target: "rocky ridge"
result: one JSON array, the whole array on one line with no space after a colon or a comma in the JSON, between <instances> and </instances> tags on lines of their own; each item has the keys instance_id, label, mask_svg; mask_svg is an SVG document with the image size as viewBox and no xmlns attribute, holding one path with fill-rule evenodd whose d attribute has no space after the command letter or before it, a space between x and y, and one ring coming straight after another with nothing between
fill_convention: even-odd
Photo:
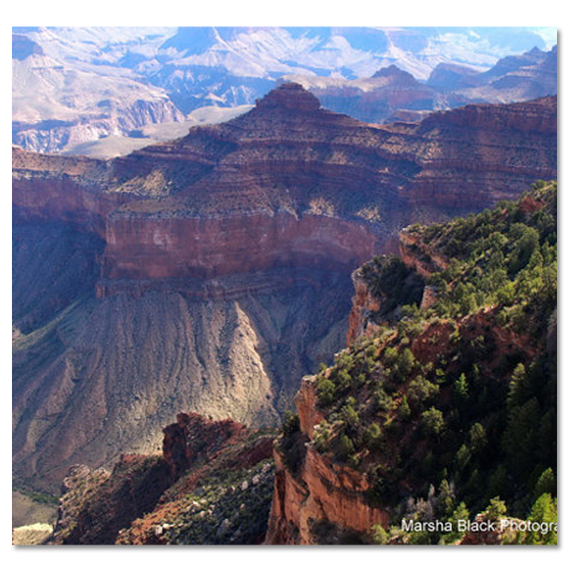
<instances>
[{"instance_id":1,"label":"rocky ridge","mask_svg":"<svg viewBox=\"0 0 570 570\"><path fill-rule=\"evenodd\" d=\"M367 121L420 118L425 112L475 102L508 102L556 94L556 52L541 52L554 44L556 29L542 30L540 34L531 29L503 28L500 33L482 28L429 28L242 28L119 28L21 27L12 29L13 142L33 151L82 153L93 152L103 156L115 156L153 140L145 136L146 126L166 127L164 133L177 124L171 122L192 120L193 112L208 109L226 110L253 103L287 77L307 82L323 95L320 103L336 111L353 113L356 118ZM395 65L402 69L392 74Z\"/></svg>"},{"instance_id":2,"label":"rocky ridge","mask_svg":"<svg viewBox=\"0 0 570 570\"><path fill-rule=\"evenodd\" d=\"M398 63L382 68L369 77L353 79L333 77L316 77L299 74L286 75L284 80L298 82L317 96L325 107L369 123L389 123L397 120L416 121L437 110L447 110L473 103L508 103L557 94L557 49L555 45L551 51L545 52L535 48L519 56L510 56L499 60L490 70L480 71L472 67L449 63L441 63L434 68L426 82L419 81L411 74L398 67Z\"/></svg>"},{"instance_id":3,"label":"rocky ridge","mask_svg":"<svg viewBox=\"0 0 570 570\"><path fill-rule=\"evenodd\" d=\"M493 520L498 527L508 508L495 495L501 495L519 518L540 522L556 520L551 462L555 460L555 424L552 417L555 395L555 295L549 283L553 260L546 252L551 246L555 252L556 187L545 183L517 202L482 214L467 222L459 220L431 228L413 227L401 233L402 257L410 276L419 273L429 289L438 292L435 300L418 309L395 313L388 301L401 294L401 288L378 290L387 284L384 266L393 273L402 262L373 261L374 269L363 267L356 274L348 348L335 356L335 366L304 379L295 400L298 424L290 419L275 447L276 471L274 495L267 538L268 544L407 543L424 544L434 540L457 544L548 543L554 535L470 531L435 534L406 534L400 525L401 520L450 520L470 516L463 499L480 512L491 497L491 506L473 519L477 522ZM519 302L501 294L477 307L477 301L454 308L444 304L458 295L478 272L458 263L472 252L464 243L487 244L482 239L490 234L517 236L522 226L539 228L544 251L543 275ZM520 242L504 240L501 246L512 252L510 266L519 284L529 278L528 257L520 258ZM460 446L448 429L458 429L456 409L471 416L470 438L450 460L446 446ZM541 433L539 437L533 424L524 428L517 421L524 405L535 406ZM477 472L477 483L473 483L473 470L490 469L481 452L494 461L488 478ZM432 485L427 500L413 500L439 477L439 491ZM510 466L511 481L496 479L506 465ZM453 243L454 235L473 235L460 245ZM469 470L462 472L461 459L468 455ZM508 438L526 441L524 450ZM525 380L512 380L526 368ZM481 257L489 260L496 244ZM372 378L372 390L367 398L368 378ZM440 423L426 424L428 419L438 418ZM532 500L548 506L532 506ZM527 463L528 452L536 459ZM428 461L441 461L437 468Z\"/></svg>"},{"instance_id":4,"label":"rocky ridge","mask_svg":"<svg viewBox=\"0 0 570 570\"><path fill-rule=\"evenodd\" d=\"M211 278L244 267L245 272L277 266L326 266L329 258L332 265L356 266L387 247L399 228L418 218L434 219L484 208L501 199L511 198L538 178L551 179L556 173L556 98L503 106L469 106L453 112L436 114L420 123L373 127L320 108L318 100L296 84L285 84L263 98L252 112L221 125L194 128L186 138L136 151L127 157L105 162L30 155L14 149L14 219L63 219L98 230L107 243L103 259L103 279L155 279L194 276Z\"/></svg>"},{"instance_id":5,"label":"rocky ridge","mask_svg":"<svg viewBox=\"0 0 570 570\"><path fill-rule=\"evenodd\" d=\"M313 378L305 378L295 399L301 430L295 437L300 438L306 448L297 459L299 463L292 465L284 445L275 447L275 482L266 544L330 544L357 543L361 541L360 536L365 534L376 524L388 525L389 512L369 506L366 496L372 486L365 475L347 466L334 464L320 454L310 445L315 429L323 418L318 409Z\"/></svg>"},{"instance_id":6,"label":"rocky ridge","mask_svg":"<svg viewBox=\"0 0 570 570\"><path fill-rule=\"evenodd\" d=\"M267 523L273 469L270 461L273 435L255 432L231 420L211 421L196 414L179 413L176 422L164 428L163 456L122 456L111 472L91 469L84 465L74 466L64 480L57 521L48 544L181 544L193 537L193 543L214 544L221 540L238 544L259 542L263 540ZM237 478L241 480L239 486L230 484Z\"/></svg>"}]
</instances>

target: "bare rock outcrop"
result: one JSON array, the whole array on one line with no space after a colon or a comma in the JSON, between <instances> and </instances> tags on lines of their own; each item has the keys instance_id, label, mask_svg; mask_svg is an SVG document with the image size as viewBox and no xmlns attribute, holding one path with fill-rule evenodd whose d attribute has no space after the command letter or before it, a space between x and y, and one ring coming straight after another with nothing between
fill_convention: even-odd
<instances>
[{"instance_id":1,"label":"bare rock outcrop","mask_svg":"<svg viewBox=\"0 0 570 570\"><path fill-rule=\"evenodd\" d=\"M380 523L386 525L389 519L389 512L370 506L366 496L371 484L366 475L347 466L334 463L331 458L318 453L311 440L315 426L322 418L317 411L314 378L309 377L304 379L296 399L302 433L308 440L306 453L298 467L292 471L278 446L275 450L276 474L272 506L266 544L320 544L334 536L333 527L341 540L348 535L365 537L373 525Z\"/></svg>"},{"instance_id":2,"label":"bare rock outcrop","mask_svg":"<svg viewBox=\"0 0 570 570\"><path fill-rule=\"evenodd\" d=\"M273 471L270 462L273 436L261 434L229 419L213 421L193 413L178 413L176 423L164 427L163 455L123 455L110 472L81 465L73 466L63 481L58 518L48 544L113 544L117 541L122 544L165 544L169 529L176 529L176 541L186 543L196 531L188 521L188 512L198 505L195 500L188 500L190 494L214 476L223 480L224 474L250 477L240 486L251 495L256 498L257 512L253 509L244 522L244 528L251 534L234 538L236 543L262 540L265 532ZM222 481L227 495L215 498L227 502L235 489ZM213 532L208 538L215 542L216 536ZM198 523L202 523L202 517L197 516ZM251 475L251 467L257 468ZM246 494L238 498L244 501Z\"/></svg>"},{"instance_id":3,"label":"bare rock outcrop","mask_svg":"<svg viewBox=\"0 0 570 570\"><path fill-rule=\"evenodd\" d=\"M359 270L352 273L352 277L355 291L352 301L352 306L349 318L349 327L347 335L347 345L349 345L359 337L368 334L373 333L378 327L370 317L380 309L380 301L373 294L370 289L369 283L365 280Z\"/></svg>"}]
</instances>

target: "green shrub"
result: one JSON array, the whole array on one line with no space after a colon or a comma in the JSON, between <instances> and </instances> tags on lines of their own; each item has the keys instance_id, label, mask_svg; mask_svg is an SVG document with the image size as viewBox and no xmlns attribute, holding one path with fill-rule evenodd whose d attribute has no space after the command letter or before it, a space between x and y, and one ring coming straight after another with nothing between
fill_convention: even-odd
<instances>
[{"instance_id":1,"label":"green shrub","mask_svg":"<svg viewBox=\"0 0 570 570\"><path fill-rule=\"evenodd\" d=\"M411 410L409 405L408 400L406 395L404 395L400 404L398 408L398 415L401 420L406 420L410 418L411 414Z\"/></svg>"},{"instance_id":2,"label":"green shrub","mask_svg":"<svg viewBox=\"0 0 570 570\"><path fill-rule=\"evenodd\" d=\"M490 500L489 504L483 513L482 513L485 520L492 521L492 522L499 521L507 512L507 508L504 501L502 501L498 496Z\"/></svg>"},{"instance_id":3,"label":"green shrub","mask_svg":"<svg viewBox=\"0 0 570 570\"><path fill-rule=\"evenodd\" d=\"M364 440L369 449L374 450L379 449L383 441L383 436L382 431L380 427L377 423L373 423L365 430Z\"/></svg>"},{"instance_id":4,"label":"green shrub","mask_svg":"<svg viewBox=\"0 0 570 570\"><path fill-rule=\"evenodd\" d=\"M339 438L335 446L335 460L343 462L347 460L348 456L354 452L355 448L354 444L350 437L346 434L342 434Z\"/></svg>"},{"instance_id":5,"label":"green shrub","mask_svg":"<svg viewBox=\"0 0 570 570\"><path fill-rule=\"evenodd\" d=\"M415 407L427 403L436 397L439 392L439 386L431 382L424 377L420 375L410 382L407 393L410 401Z\"/></svg>"},{"instance_id":6,"label":"green shrub","mask_svg":"<svg viewBox=\"0 0 570 570\"><path fill-rule=\"evenodd\" d=\"M388 544L389 535L380 523L372 527L372 540L374 544L383 545Z\"/></svg>"},{"instance_id":7,"label":"green shrub","mask_svg":"<svg viewBox=\"0 0 570 570\"><path fill-rule=\"evenodd\" d=\"M318 380L316 387L317 396L319 404L324 407L329 406L335 402L336 398L336 389L335 385L332 381L328 379L323 377Z\"/></svg>"},{"instance_id":8,"label":"green shrub","mask_svg":"<svg viewBox=\"0 0 570 570\"><path fill-rule=\"evenodd\" d=\"M439 436L443 431L445 427L445 421L443 417L443 413L439 410L433 407L425 411L421 415L421 425L426 434Z\"/></svg>"},{"instance_id":9,"label":"green shrub","mask_svg":"<svg viewBox=\"0 0 570 570\"><path fill-rule=\"evenodd\" d=\"M288 437L294 434L300 430L300 423L299 416L291 410L287 410L284 415L284 419L282 427L282 432L285 437Z\"/></svg>"}]
</instances>

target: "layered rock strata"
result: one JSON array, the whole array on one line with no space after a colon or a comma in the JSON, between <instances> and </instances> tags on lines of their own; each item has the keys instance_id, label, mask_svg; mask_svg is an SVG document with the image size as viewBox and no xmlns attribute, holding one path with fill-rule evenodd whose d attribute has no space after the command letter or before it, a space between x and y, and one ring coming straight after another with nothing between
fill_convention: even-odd
<instances>
[{"instance_id":1,"label":"layered rock strata","mask_svg":"<svg viewBox=\"0 0 570 570\"><path fill-rule=\"evenodd\" d=\"M14 470L26 479L54 491L70 466L83 461L95 466L111 465L122 452L153 453L160 447L162 428L180 407L219 418L232 417L246 424L269 425L278 422L278 412L287 406L298 387L292 379L301 377L343 344L349 305L350 279L339 272L287 268L209 279L109 280L106 286L114 288L97 300L95 292L101 285L99 259L105 244L94 234L81 233L64 224L27 224L14 225L13 429Z\"/></svg>"},{"instance_id":2,"label":"layered rock strata","mask_svg":"<svg viewBox=\"0 0 570 570\"><path fill-rule=\"evenodd\" d=\"M505 106L479 105L437 114L417 124L368 125L321 108L316 98L296 84L284 84L259 101L252 111L225 124L193 128L187 137L143 149L123 158L101 161L13 151L14 295L14 455L16 468L25 478L48 477L52 487L73 463L110 464L120 451L149 452L159 446L160 428L180 407L255 424L271 424L289 403L298 386L295 381L344 344L350 291L349 272L374 255L393 248L397 230L411 222L440 219L489 206L500 199L515 196L537 179L556 176L556 97ZM63 234L38 231L59 224L67 228ZM79 262L76 272L66 265L65 258Z\"/></svg>"},{"instance_id":3,"label":"layered rock strata","mask_svg":"<svg viewBox=\"0 0 570 570\"><path fill-rule=\"evenodd\" d=\"M62 219L98 232L107 242L102 273L103 279L134 278L212 277L235 272L241 266L247 271L283 266L355 267L375 252L383 251L398 229L416 219L435 219L482 209L503 198L513 198L538 178L556 177L556 97L503 106L473 105L446 113L437 113L419 123L373 126L321 109L316 98L296 84L285 84L264 97L251 112L222 125L194 128L186 138L142 149L126 157L106 162L28 153L14 149L13 200L16 221Z\"/></svg>"}]
</instances>

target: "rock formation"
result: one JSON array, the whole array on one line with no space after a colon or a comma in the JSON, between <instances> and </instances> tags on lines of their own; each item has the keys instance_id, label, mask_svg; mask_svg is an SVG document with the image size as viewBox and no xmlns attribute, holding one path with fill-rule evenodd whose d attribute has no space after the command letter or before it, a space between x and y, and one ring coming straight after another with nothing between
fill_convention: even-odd
<instances>
[{"instance_id":1,"label":"rock formation","mask_svg":"<svg viewBox=\"0 0 570 570\"><path fill-rule=\"evenodd\" d=\"M315 391L314 378L308 377L302 383L295 400L300 422L300 434L296 437L302 437L307 447L299 465L292 468L282 449L276 448L275 454L276 468L275 485L266 544L319 544L345 543L355 536L366 534L373 525L380 523L386 525L389 519L389 513L370 506L366 496L371 486L366 475L347 466L335 464L315 450L314 445L309 445L315 428L323 418L319 413Z\"/></svg>"},{"instance_id":2,"label":"rock formation","mask_svg":"<svg viewBox=\"0 0 570 570\"><path fill-rule=\"evenodd\" d=\"M198 543L214 544L220 541L240 544L257 543L263 540L267 523L273 470L270 463L273 435L259 433L229 419L215 422L195 414L178 413L176 422L164 428L163 456L123 455L110 472L81 465L72 466L64 480L57 521L49 544L142 544L186 543L192 537L199 537ZM204 491L216 484L217 497L208 497ZM237 476L245 479L238 489L230 484ZM224 509L233 509L231 522L226 520Z\"/></svg>"},{"instance_id":3,"label":"rock formation","mask_svg":"<svg viewBox=\"0 0 570 570\"><path fill-rule=\"evenodd\" d=\"M298 415L287 415L279 439L273 430L253 430L230 419L214 421L194 413L181 413L163 431L162 456L122 455L111 472L75 465L64 480L57 523L50 544L312 544L447 544L556 543L556 504L549 493L557 491L552 467L556 459L556 182L537 184L530 195L468 219L427 227L413 226L400 233L401 257L377 257L354 273L355 290L347 349L335 355L335 365L304 378L295 399ZM443 282L435 300L456 301L456 306L438 307L430 301L413 316L395 320L393 303L408 304L406 285L416 296L417 284L432 278L434 284L424 288L422 301ZM501 264L502 281L495 297L462 306L467 286L485 274L490 264ZM528 512L530 496L537 502L527 521L509 516L503 500L491 499L488 509L471 518L463 498L482 508L489 495L507 493L510 508ZM437 520L443 523L472 521L470 527L434 532L393 524L405 520L420 525ZM529 522L555 525L546 533L513 530ZM350 447L340 445L339 430L349 439ZM445 272L463 262L459 276ZM435 413L441 424L426 422ZM507 479L505 465L514 465ZM535 235L532 244L522 236ZM432 480L441 483L437 494ZM463 243L456 238L468 233Z\"/></svg>"},{"instance_id":4,"label":"rock formation","mask_svg":"<svg viewBox=\"0 0 570 570\"><path fill-rule=\"evenodd\" d=\"M469 106L461 110L436 114L418 124L375 128L319 108L318 100L295 84L285 84L262 99L254 110L223 125L195 128L185 139L150 147L111 162L32 155L14 149L14 220L61 219L98 231L108 244L103 259L102 279L158 279L196 276L201 278L287 266L354 267L385 248L389 237L415 218L437 219L446 214L459 214L487 207L501 199L512 198L538 178L550 178L556 175L556 98L503 106Z\"/></svg>"},{"instance_id":5,"label":"rock formation","mask_svg":"<svg viewBox=\"0 0 570 570\"><path fill-rule=\"evenodd\" d=\"M13 142L29 150L40 152L56 152L74 147L82 143L110 136L127 135L148 124L184 121L184 115L172 102L164 90L143 82L135 75L117 65L113 70L107 65L99 65L95 62L78 62L84 54L83 49L75 43L76 54L68 41L62 40L53 30L43 29L28 29L12 35L12 113Z\"/></svg>"},{"instance_id":6,"label":"rock formation","mask_svg":"<svg viewBox=\"0 0 570 570\"><path fill-rule=\"evenodd\" d=\"M263 98L251 112L221 125L193 128L185 138L141 149L125 157L103 161L31 153L13 149L14 287L14 467L26 478L37 477L53 487L72 463L110 464L121 451L146 452L158 449L160 427L180 408L260 425L273 423L289 404L301 377L341 346L345 337L351 271L375 254L395 249L397 230L413 221L444 219L452 215L483 209L504 198L516 196L536 179L556 176L556 97L505 106L478 105L434 115L419 123L372 126L321 108L317 99L299 86L286 83Z\"/></svg>"}]
</instances>

